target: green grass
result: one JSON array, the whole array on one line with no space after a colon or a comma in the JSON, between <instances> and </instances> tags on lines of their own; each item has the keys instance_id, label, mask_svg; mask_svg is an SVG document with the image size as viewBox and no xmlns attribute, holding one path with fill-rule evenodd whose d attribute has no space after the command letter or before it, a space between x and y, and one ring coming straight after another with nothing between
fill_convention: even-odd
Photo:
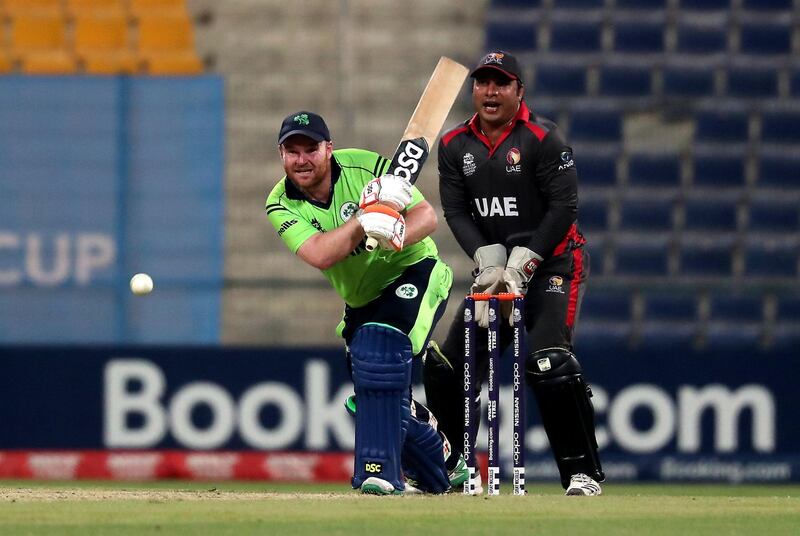
<instances>
[{"instance_id":1,"label":"green grass","mask_svg":"<svg viewBox=\"0 0 800 536\"><path fill-rule=\"evenodd\" d=\"M649 485L607 484L600 498L563 497L555 484L529 486L529 496L467 497L461 495L388 497L362 496L341 484L321 485L227 482L222 483L171 481L149 483L0 481L0 535L33 535L180 535L333 534L416 534L421 536L455 534L502 534L673 535L767 534L771 536L797 534L800 526L800 486Z\"/></svg>"}]
</instances>

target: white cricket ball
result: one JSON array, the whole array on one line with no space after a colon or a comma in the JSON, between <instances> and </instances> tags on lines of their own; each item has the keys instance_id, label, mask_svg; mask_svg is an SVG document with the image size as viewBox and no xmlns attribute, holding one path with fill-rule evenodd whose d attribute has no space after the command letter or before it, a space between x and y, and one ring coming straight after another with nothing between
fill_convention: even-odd
<instances>
[{"instance_id":1,"label":"white cricket ball","mask_svg":"<svg viewBox=\"0 0 800 536\"><path fill-rule=\"evenodd\" d=\"M130 288L134 295L144 295L148 294L153 290L154 284L152 279L147 273L137 273L130 279Z\"/></svg>"}]
</instances>

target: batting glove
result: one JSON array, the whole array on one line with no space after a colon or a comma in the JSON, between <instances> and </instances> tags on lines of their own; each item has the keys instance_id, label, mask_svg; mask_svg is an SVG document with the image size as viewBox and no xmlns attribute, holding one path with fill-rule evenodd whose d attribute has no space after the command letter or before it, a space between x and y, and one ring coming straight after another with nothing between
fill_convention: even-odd
<instances>
[{"instance_id":1,"label":"batting glove","mask_svg":"<svg viewBox=\"0 0 800 536\"><path fill-rule=\"evenodd\" d=\"M406 178L390 174L386 174L373 180L366 184L362 191L359 206L363 208L379 203L387 204L399 211L403 211L412 200L412 185Z\"/></svg>"},{"instance_id":2,"label":"batting glove","mask_svg":"<svg viewBox=\"0 0 800 536\"><path fill-rule=\"evenodd\" d=\"M501 244L492 244L477 249L473 257L477 266L473 273L475 280L471 287L471 293L484 293L495 294L505 290L505 285L503 281L504 269L506 261L506 248ZM475 301L475 317L480 327L484 328L488 327L489 319L489 312L488 301Z\"/></svg>"},{"instance_id":3,"label":"batting glove","mask_svg":"<svg viewBox=\"0 0 800 536\"><path fill-rule=\"evenodd\" d=\"M399 251L402 249L405 236L405 221L402 215L395 210L386 206L379 204L375 204L358 211L357 218L367 236L377 240L381 248Z\"/></svg>"}]
</instances>

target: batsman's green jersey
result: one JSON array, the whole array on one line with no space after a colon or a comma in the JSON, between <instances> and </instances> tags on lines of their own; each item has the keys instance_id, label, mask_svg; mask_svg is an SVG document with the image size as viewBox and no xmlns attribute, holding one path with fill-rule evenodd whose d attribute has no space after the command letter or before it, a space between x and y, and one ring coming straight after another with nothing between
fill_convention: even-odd
<instances>
[{"instance_id":1,"label":"batsman's green jersey","mask_svg":"<svg viewBox=\"0 0 800 536\"><path fill-rule=\"evenodd\" d=\"M332 194L327 205L310 200L285 176L278 182L269 195L266 204L266 211L272 224L289 249L295 253L306 240L316 233L330 231L342 225L357 212L362 189L371 180L385 172L390 162L379 154L369 151L357 149L333 150L332 163ZM352 307L361 307L378 297L383 289L399 277L406 268L426 258L437 257L438 251L432 239L428 237L397 252L380 249L368 253L363 240L348 257L322 272L345 302ZM421 193L414 186L412 201L407 208L411 208L424 199ZM451 278L444 277L441 283L445 297L449 291Z\"/></svg>"}]
</instances>

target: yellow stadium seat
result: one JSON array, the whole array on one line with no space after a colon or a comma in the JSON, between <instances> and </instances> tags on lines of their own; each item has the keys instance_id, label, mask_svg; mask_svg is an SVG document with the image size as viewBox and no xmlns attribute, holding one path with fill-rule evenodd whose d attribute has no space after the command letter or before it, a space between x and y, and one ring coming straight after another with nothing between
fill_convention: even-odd
<instances>
[{"instance_id":1,"label":"yellow stadium seat","mask_svg":"<svg viewBox=\"0 0 800 536\"><path fill-rule=\"evenodd\" d=\"M170 52L153 54L145 57L142 63L142 68L144 73L154 75L184 75L199 74L203 72L203 64L194 51L185 51L183 52Z\"/></svg>"},{"instance_id":2,"label":"yellow stadium seat","mask_svg":"<svg viewBox=\"0 0 800 536\"><path fill-rule=\"evenodd\" d=\"M133 73L137 71L137 58L130 44L128 23L126 18L122 15L111 15L81 14L75 19L74 28L74 48L84 71L95 74Z\"/></svg>"},{"instance_id":3,"label":"yellow stadium seat","mask_svg":"<svg viewBox=\"0 0 800 536\"><path fill-rule=\"evenodd\" d=\"M129 48L130 43L128 23L125 17L121 15L111 15L107 16L101 15L83 15L76 18L74 24L74 45L76 52L103 50L121 50Z\"/></svg>"},{"instance_id":4,"label":"yellow stadium seat","mask_svg":"<svg viewBox=\"0 0 800 536\"><path fill-rule=\"evenodd\" d=\"M97 15L122 15L126 14L126 6L124 0L66 0L66 6L68 14L72 17L76 18L90 14Z\"/></svg>"},{"instance_id":5,"label":"yellow stadium seat","mask_svg":"<svg viewBox=\"0 0 800 536\"><path fill-rule=\"evenodd\" d=\"M185 0L129 0L131 14L137 18L141 17L161 15L188 14L188 11Z\"/></svg>"},{"instance_id":6,"label":"yellow stadium seat","mask_svg":"<svg viewBox=\"0 0 800 536\"><path fill-rule=\"evenodd\" d=\"M5 12L11 19L19 14L62 14L61 0L2 0L2 5Z\"/></svg>"},{"instance_id":7,"label":"yellow stadium seat","mask_svg":"<svg viewBox=\"0 0 800 536\"><path fill-rule=\"evenodd\" d=\"M194 50L194 42L193 27L188 17L142 17L138 23L138 41L137 45L140 52L147 54L152 52L169 51L179 51Z\"/></svg>"},{"instance_id":8,"label":"yellow stadium seat","mask_svg":"<svg viewBox=\"0 0 800 536\"><path fill-rule=\"evenodd\" d=\"M10 72L13 68L13 64L10 58L6 52L0 49L0 73L6 73Z\"/></svg>"},{"instance_id":9,"label":"yellow stadium seat","mask_svg":"<svg viewBox=\"0 0 800 536\"><path fill-rule=\"evenodd\" d=\"M71 74L77 72L77 59L71 54L65 50L57 51L32 53L21 58L20 63L21 71L27 74Z\"/></svg>"},{"instance_id":10,"label":"yellow stadium seat","mask_svg":"<svg viewBox=\"0 0 800 536\"><path fill-rule=\"evenodd\" d=\"M23 55L31 51L45 51L66 50L67 46L66 31L66 23L61 15L25 15L18 13L11 20L10 46L13 55Z\"/></svg>"},{"instance_id":11,"label":"yellow stadium seat","mask_svg":"<svg viewBox=\"0 0 800 536\"><path fill-rule=\"evenodd\" d=\"M132 74L137 73L140 69L140 63L136 56L130 52L93 52L80 55L79 60L82 71L89 74L105 75L126 74Z\"/></svg>"}]
</instances>

